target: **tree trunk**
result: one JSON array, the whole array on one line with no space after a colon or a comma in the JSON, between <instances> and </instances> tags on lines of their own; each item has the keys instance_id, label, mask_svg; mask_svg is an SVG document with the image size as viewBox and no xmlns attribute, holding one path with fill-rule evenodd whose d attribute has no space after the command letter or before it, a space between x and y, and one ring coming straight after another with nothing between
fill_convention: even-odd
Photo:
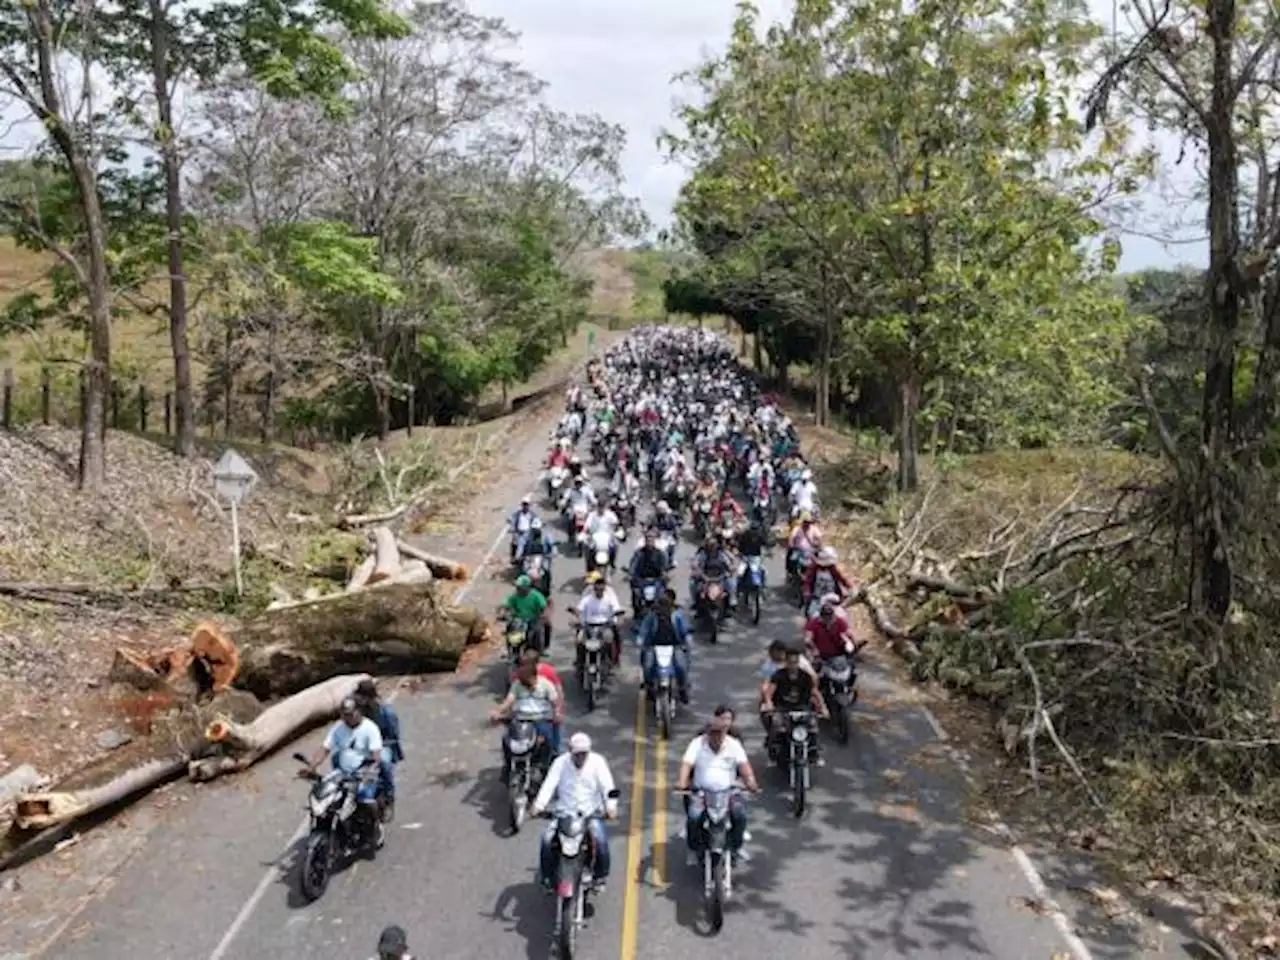
<instances>
[{"instance_id":1,"label":"tree trunk","mask_svg":"<svg viewBox=\"0 0 1280 960\"><path fill-rule=\"evenodd\" d=\"M1213 80L1211 109L1207 131L1209 154L1208 224L1210 251L1208 275L1209 324L1202 406L1202 440L1199 455L1196 501L1196 544L1192 553L1194 605L1220 621L1227 615L1232 596L1232 575L1228 550L1239 520L1231 488L1228 448L1234 425L1234 383L1241 302L1241 280L1238 270L1238 160L1233 125L1234 101L1233 51L1236 28L1236 4L1230 0L1217 0L1208 7L1209 32L1213 45Z\"/></svg>"},{"instance_id":2,"label":"tree trunk","mask_svg":"<svg viewBox=\"0 0 1280 960\"><path fill-rule=\"evenodd\" d=\"M753 362L754 368L759 374L763 376L765 372L765 367L762 350L762 342L761 329L758 327L753 339Z\"/></svg>"},{"instance_id":3,"label":"tree trunk","mask_svg":"<svg viewBox=\"0 0 1280 960\"><path fill-rule=\"evenodd\" d=\"M834 321L828 315L823 321L820 339L815 397L815 421L818 426L829 426L831 394L831 370L834 334Z\"/></svg>"},{"instance_id":4,"label":"tree trunk","mask_svg":"<svg viewBox=\"0 0 1280 960\"><path fill-rule=\"evenodd\" d=\"M184 233L181 170L173 121L169 66L170 26L162 0L148 0L152 54L152 77L158 117L157 137L161 152L166 194L167 249L170 295L169 318L171 348L174 367L174 397L176 449L183 457L195 456L195 423L188 330L187 281L185 273L183 237Z\"/></svg>"},{"instance_id":5,"label":"tree trunk","mask_svg":"<svg viewBox=\"0 0 1280 960\"><path fill-rule=\"evenodd\" d=\"M365 672L373 674L422 673L454 670L466 645L483 639L488 625L475 609L444 604L429 585L394 583L269 611L241 626L232 636L241 658L235 685L263 699L293 693L340 674Z\"/></svg>"},{"instance_id":6,"label":"tree trunk","mask_svg":"<svg viewBox=\"0 0 1280 960\"><path fill-rule=\"evenodd\" d=\"M224 322L224 366L223 387L224 391L223 406L224 435L230 437L233 414L234 380L233 354L234 346L234 320L229 316Z\"/></svg>"},{"instance_id":7,"label":"tree trunk","mask_svg":"<svg viewBox=\"0 0 1280 960\"><path fill-rule=\"evenodd\" d=\"M918 375L913 372L903 378L900 384L900 395L898 437L898 489L903 492L911 492L917 489L919 484L918 465L918 413L920 393L920 384Z\"/></svg>"},{"instance_id":8,"label":"tree trunk","mask_svg":"<svg viewBox=\"0 0 1280 960\"><path fill-rule=\"evenodd\" d=\"M278 340L279 314L273 307L270 308L267 344L267 365L266 380L264 386L262 416L262 439L264 443L274 442L276 431L275 415L276 405L278 357Z\"/></svg>"}]
</instances>

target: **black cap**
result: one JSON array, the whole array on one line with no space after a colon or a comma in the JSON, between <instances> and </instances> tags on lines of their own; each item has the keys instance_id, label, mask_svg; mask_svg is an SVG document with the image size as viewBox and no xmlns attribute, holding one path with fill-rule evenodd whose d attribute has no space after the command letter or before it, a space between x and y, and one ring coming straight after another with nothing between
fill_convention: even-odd
<instances>
[{"instance_id":1,"label":"black cap","mask_svg":"<svg viewBox=\"0 0 1280 960\"><path fill-rule=\"evenodd\" d=\"M380 952L397 951L407 951L407 935L403 928L397 925L390 925L383 930L379 939L378 948Z\"/></svg>"}]
</instances>

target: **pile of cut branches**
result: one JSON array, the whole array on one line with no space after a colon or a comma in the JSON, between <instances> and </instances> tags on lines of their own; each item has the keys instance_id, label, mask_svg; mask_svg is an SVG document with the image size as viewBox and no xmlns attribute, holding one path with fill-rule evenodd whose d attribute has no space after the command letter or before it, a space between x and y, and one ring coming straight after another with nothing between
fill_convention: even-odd
<instances>
[{"instance_id":1,"label":"pile of cut branches","mask_svg":"<svg viewBox=\"0 0 1280 960\"><path fill-rule=\"evenodd\" d=\"M1102 489L1083 482L1045 509L1000 513L986 490L982 529L974 529L974 505L960 484L944 474L909 504L890 504L878 521L864 515L858 519L856 551L867 563L861 601L920 679L934 680L992 705L997 737L1007 752L1024 760L1029 787L1090 826L1144 851L1145 868L1171 878L1199 877L1219 888L1243 893L1280 892L1280 722L1280 657L1270 627L1280 609L1272 584L1280 567L1274 532L1254 530L1249 543L1235 545L1238 608L1222 626L1188 614L1185 549L1187 498L1169 475L1153 473ZM1275 504L1276 490L1258 490L1253 498Z\"/></svg>"}]
</instances>

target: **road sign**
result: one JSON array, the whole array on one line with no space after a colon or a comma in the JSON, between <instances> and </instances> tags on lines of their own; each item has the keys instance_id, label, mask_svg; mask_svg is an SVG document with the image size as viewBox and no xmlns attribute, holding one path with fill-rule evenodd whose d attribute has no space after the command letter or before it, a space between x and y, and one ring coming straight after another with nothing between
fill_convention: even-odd
<instances>
[{"instance_id":1,"label":"road sign","mask_svg":"<svg viewBox=\"0 0 1280 960\"><path fill-rule=\"evenodd\" d=\"M213 473L215 492L234 505L239 505L255 485L259 478L249 463L235 451L228 448L214 466Z\"/></svg>"},{"instance_id":2,"label":"road sign","mask_svg":"<svg viewBox=\"0 0 1280 960\"><path fill-rule=\"evenodd\" d=\"M237 594L243 595L240 540L237 508L257 482L258 476L249 463L229 447L215 465L213 471L214 488L217 494L229 502L231 510L232 553Z\"/></svg>"}]
</instances>

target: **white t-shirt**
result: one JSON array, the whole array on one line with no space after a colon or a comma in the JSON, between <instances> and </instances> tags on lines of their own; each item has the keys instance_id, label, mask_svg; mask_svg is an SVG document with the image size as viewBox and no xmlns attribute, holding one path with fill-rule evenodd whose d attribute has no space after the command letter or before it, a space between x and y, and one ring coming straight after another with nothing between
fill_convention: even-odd
<instances>
[{"instance_id":1,"label":"white t-shirt","mask_svg":"<svg viewBox=\"0 0 1280 960\"><path fill-rule=\"evenodd\" d=\"M586 526L588 533L593 534L603 530L610 534L614 533L619 524L619 518L613 510L607 508L603 513L593 512L588 516Z\"/></svg>"},{"instance_id":2,"label":"white t-shirt","mask_svg":"<svg viewBox=\"0 0 1280 960\"><path fill-rule=\"evenodd\" d=\"M383 747L383 739L378 726L370 718L364 717L354 729L340 721L331 728L324 741L324 747L334 762L335 767L349 773L354 771L365 761L371 757L378 757Z\"/></svg>"},{"instance_id":3,"label":"white t-shirt","mask_svg":"<svg viewBox=\"0 0 1280 960\"><path fill-rule=\"evenodd\" d=\"M570 753L562 753L552 764L534 803L540 809L549 809L554 797L554 812L578 812L591 813L597 810L615 814L618 803L607 795L616 788L607 760L594 752L589 754L581 769L574 765Z\"/></svg>"},{"instance_id":4,"label":"white t-shirt","mask_svg":"<svg viewBox=\"0 0 1280 960\"><path fill-rule=\"evenodd\" d=\"M615 615L621 612L622 608L616 593L613 588L607 586L601 598L596 596L594 590L588 590L581 599L578 607L579 617L584 624L595 625L609 624Z\"/></svg>"},{"instance_id":5,"label":"white t-shirt","mask_svg":"<svg viewBox=\"0 0 1280 960\"><path fill-rule=\"evenodd\" d=\"M803 510L812 510L817 490L816 484L811 480L797 480L792 486L790 493L790 499L795 506Z\"/></svg>"},{"instance_id":6,"label":"white t-shirt","mask_svg":"<svg viewBox=\"0 0 1280 960\"><path fill-rule=\"evenodd\" d=\"M712 750L705 736L698 736L690 743L683 756L682 763L693 765L692 785L696 790L721 791L731 788L736 782L740 766L748 762L747 754L741 742L734 737L726 735L718 752Z\"/></svg>"}]
</instances>

